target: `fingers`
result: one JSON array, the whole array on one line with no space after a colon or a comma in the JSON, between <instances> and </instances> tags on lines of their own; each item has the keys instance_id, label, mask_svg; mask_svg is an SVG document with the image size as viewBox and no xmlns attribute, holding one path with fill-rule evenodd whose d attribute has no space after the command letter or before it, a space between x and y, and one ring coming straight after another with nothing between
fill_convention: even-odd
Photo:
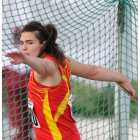
<instances>
[{"instance_id":1,"label":"fingers","mask_svg":"<svg viewBox=\"0 0 140 140\"><path fill-rule=\"evenodd\" d=\"M10 61L10 63L16 65L17 65L22 63L16 60L12 60L14 61Z\"/></svg>"},{"instance_id":2,"label":"fingers","mask_svg":"<svg viewBox=\"0 0 140 140\"><path fill-rule=\"evenodd\" d=\"M14 51L12 52L7 52L9 53L5 54L5 57L9 57L13 59L13 60L18 59L20 59L18 58L22 56L21 53L21 52ZM12 64L13 64L13 63L12 62Z\"/></svg>"},{"instance_id":3,"label":"fingers","mask_svg":"<svg viewBox=\"0 0 140 140\"><path fill-rule=\"evenodd\" d=\"M133 100L135 100L137 95L136 91L134 89L132 93L134 95L130 98Z\"/></svg>"},{"instance_id":4,"label":"fingers","mask_svg":"<svg viewBox=\"0 0 140 140\"><path fill-rule=\"evenodd\" d=\"M10 61L10 63L16 65L16 62L14 61Z\"/></svg>"},{"instance_id":5,"label":"fingers","mask_svg":"<svg viewBox=\"0 0 140 140\"><path fill-rule=\"evenodd\" d=\"M135 100L137 95L137 93L131 84L128 86L130 87L129 90L131 91L132 95L131 100ZM129 95L128 94L128 96L129 96Z\"/></svg>"},{"instance_id":6,"label":"fingers","mask_svg":"<svg viewBox=\"0 0 140 140\"><path fill-rule=\"evenodd\" d=\"M15 56L12 54L7 53L5 56L5 57L9 57L13 58Z\"/></svg>"},{"instance_id":7,"label":"fingers","mask_svg":"<svg viewBox=\"0 0 140 140\"><path fill-rule=\"evenodd\" d=\"M11 56L15 54L20 54L22 52L14 51L12 52L7 52L9 53L5 54L5 57L7 57Z\"/></svg>"},{"instance_id":8,"label":"fingers","mask_svg":"<svg viewBox=\"0 0 140 140\"><path fill-rule=\"evenodd\" d=\"M135 100L135 98L137 97L133 96L132 95L131 100Z\"/></svg>"}]
</instances>

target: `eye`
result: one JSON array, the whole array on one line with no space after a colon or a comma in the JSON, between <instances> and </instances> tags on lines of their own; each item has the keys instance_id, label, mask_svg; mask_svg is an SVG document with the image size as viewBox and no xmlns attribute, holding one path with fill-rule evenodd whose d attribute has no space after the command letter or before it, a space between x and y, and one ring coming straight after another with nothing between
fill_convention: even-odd
<instances>
[{"instance_id":1,"label":"eye","mask_svg":"<svg viewBox=\"0 0 140 140\"><path fill-rule=\"evenodd\" d=\"M34 44L32 42L28 42L29 45Z\"/></svg>"},{"instance_id":2,"label":"eye","mask_svg":"<svg viewBox=\"0 0 140 140\"><path fill-rule=\"evenodd\" d=\"M23 45L23 42L20 42L20 45Z\"/></svg>"}]
</instances>

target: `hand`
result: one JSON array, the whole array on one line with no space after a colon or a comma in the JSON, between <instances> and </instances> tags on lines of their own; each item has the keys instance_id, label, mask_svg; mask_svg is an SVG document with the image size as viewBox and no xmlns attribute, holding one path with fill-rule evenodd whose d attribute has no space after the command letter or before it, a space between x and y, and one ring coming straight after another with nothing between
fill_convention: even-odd
<instances>
[{"instance_id":1,"label":"hand","mask_svg":"<svg viewBox=\"0 0 140 140\"><path fill-rule=\"evenodd\" d=\"M9 57L13 59L14 60L9 62L12 64L17 65L25 62L27 56L23 53L22 52L14 51L12 52L10 52L5 55L5 57Z\"/></svg>"},{"instance_id":2,"label":"hand","mask_svg":"<svg viewBox=\"0 0 140 140\"><path fill-rule=\"evenodd\" d=\"M125 80L127 81L120 83L125 86L132 92L132 96L131 99L134 100L136 99L137 93L128 80L129 79ZM129 96L129 95L128 94L128 96Z\"/></svg>"}]
</instances>

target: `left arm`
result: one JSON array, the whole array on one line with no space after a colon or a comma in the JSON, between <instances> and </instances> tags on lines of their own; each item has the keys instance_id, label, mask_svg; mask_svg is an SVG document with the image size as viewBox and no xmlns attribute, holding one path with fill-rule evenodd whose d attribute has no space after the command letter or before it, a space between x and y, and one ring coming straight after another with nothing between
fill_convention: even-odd
<instances>
[{"instance_id":1,"label":"left arm","mask_svg":"<svg viewBox=\"0 0 140 140\"><path fill-rule=\"evenodd\" d=\"M106 81L114 82L118 82L122 84L128 88L132 93L133 95L131 99L134 100L136 97L137 92L136 94L136 92L125 75L121 73L113 71L112 70L97 66L93 65L89 65L81 63L75 60L70 57L66 56L67 59L68 57L68 61L66 58L66 60L69 65L71 70L71 74L81 77L86 78L91 80Z\"/></svg>"}]
</instances>

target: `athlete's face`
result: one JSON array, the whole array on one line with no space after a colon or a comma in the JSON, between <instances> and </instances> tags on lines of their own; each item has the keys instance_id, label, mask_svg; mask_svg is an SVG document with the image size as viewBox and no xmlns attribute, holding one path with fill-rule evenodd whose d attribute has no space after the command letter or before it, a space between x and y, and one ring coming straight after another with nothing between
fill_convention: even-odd
<instances>
[{"instance_id":1,"label":"athlete's face","mask_svg":"<svg viewBox=\"0 0 140 140\"><path fill-rule=\"evenodd\" d=\"M44 45L44 43L40 44L38 39L37 38L35 34L35 32L24 32L21 34L20 41L20 48L21 52L25 53L27 55L31 56L38 57L42 48Z\"/></svg>"}]
</instances>

